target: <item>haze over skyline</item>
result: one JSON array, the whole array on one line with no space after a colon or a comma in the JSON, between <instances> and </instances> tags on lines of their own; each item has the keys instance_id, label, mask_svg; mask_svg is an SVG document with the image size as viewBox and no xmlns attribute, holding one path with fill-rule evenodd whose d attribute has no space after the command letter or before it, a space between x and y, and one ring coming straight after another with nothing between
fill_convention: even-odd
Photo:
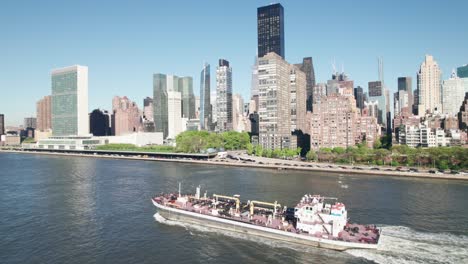
<instances>
[{"instance_id":1,"label":"haze over skyline","mask_svg":"<svg viewBox=\"0 0 468 264\"><path fill-rule=\"evenodd\" d=\"M111 109L112 96L127 96L141 107L146 96L152 96L152 73L162 73L194 77L194 92L199 94L200 74L204 61L211 64L211 91L216 89L214 73L219 58L228 59L233 70L233 93L240 93L246 101L250 95L251 69L257 49L257 8L271 3L267 1L207 2L178 1L164 2L145 1L137 2L116 1L96 3L92 1L69 2L57 1L16 1L3 3L0 12L0 30L2 37L0 44L0 91L0 113L5 114L6 125L21 125L24 117L35 116L37 100L51 93L50 73L53 69L77 64L89 66L89 112L96 108ZM418 0L408 2L399 0L385 3L373 1L337 1L332 4L316 1L280 1L284 7L286 60L290 63L300 63L303 57L313 56L317 82L326 82L332 75L331 61L335 60L339 72L343 62L345 73L367 92L367 82L377 80L377 57L383 57L385 65L385 82L392 93L396 90L398 76L412 76L414 90L416 87L416 73L426 54L432 54L443 71L443 79L449 78L451 69L468 63L467 34L463 24L468 6L466 1L427 2Z\"/></svg>"}]
</instances>

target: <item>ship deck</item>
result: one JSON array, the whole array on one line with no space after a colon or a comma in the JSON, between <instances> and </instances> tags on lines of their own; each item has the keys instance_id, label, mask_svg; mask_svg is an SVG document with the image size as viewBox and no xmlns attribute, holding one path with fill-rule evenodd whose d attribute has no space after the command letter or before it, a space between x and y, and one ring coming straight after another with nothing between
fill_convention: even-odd
<instances>
[{"instance_id":1,"label":"ship deck","mask_svg":"<svg viewBox=\"0 0 468 264\"><path fill-rule=\"evenodd\" d=\"M343 231L339 232L338 237L334 237L330 234L319 232L311 234L296 229L293 221L286 221L284 212L280 212L274 218L271 211L268 210L256 209L252 217L249 216L249 211L244 209L248 206L244 203L241 204L239 213L234 212L235 205L232 201L219 203L217 205L218 215L213 215L213 206L211 198L206 198L194 199L189 197L188 201L183 203L174 199L175 194L162 194L153 198L153 201L159 204L170 207L182 210L201 214L250 224L303 235L326 239L357 243L370 244L377 244L380 236L379 230L375 226L371 226L358 224L347 224Z\"/></svg>"}]
</instances>

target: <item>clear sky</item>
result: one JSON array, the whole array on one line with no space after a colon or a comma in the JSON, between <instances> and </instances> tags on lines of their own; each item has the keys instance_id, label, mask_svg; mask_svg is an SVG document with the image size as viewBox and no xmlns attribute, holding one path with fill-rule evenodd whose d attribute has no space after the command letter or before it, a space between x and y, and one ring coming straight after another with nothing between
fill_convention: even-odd
<instances>
[{"instance_id":1,"label":"clear sky","mask_svg":"<svg viewBox=\"0 0 468 264\"><path fill-rule=\"evenodd\" d=\"M211 64L212 90L215 89L215 70L218 58L228 59L233 69L233 90L247 98L250 93L251 69L256 53L256 8L272 2L268 1L178 1L142 1L86 1L13 0L0 3L0 113L5 113L6 125L21 125L24 117L35 116L35 103L42 97L51 93L50 73L52 69L77 64L89 66L89 110L97 108L110 109L112 97L116 95L126 95L142 108L143 97L152 96L152 74L157 72L194 77L194 92L199 93L199 75L204 61ZM330 78L332 70L331 63L334 59L339 70L343 63L345 72L359 85L367 89L367 81L377 80L377 56L384 57L385 81L392 92L396 90L397 76L413 76L413 90L416 84L416 73L426 54L432 54L444 71L444 78L448 78L452 69L468 63L468 37L467 20L468 0L430 1L425 0L360 1L340 0L332 1L280 1L285 10L285 46L286 60L291 63L302 62L302 57L313 56L317 82L324 82Z\"/></svg>"}]
</instances>

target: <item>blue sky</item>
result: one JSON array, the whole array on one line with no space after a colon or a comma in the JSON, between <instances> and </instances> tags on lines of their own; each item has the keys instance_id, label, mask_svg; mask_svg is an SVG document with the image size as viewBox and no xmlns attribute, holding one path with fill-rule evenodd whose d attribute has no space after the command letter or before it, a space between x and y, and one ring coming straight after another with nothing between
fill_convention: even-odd
<instances>
[{"instance_id":1,"label":"blue sky","mask_svg":"<svg viewBox=\"0 0 468 264\"><path fill-rule=\"evenodd\" d=\"M152 95L152 74L158 72L170 74L194 76L194 92L199 93L199 76L204 60L212 65L212 89L215 89L213 72L219 58L225 58L230 61L233 71L233 90L247 98L250 93L251 69L256 51L256 8L270 3L270 1L93 1L29 1L17 0L0 2L0 113L5 113L6 125L19 125L25 116L35 116L35 102L51 92L50 75L51 69L77 64L89 66L89 110L97 108L110 109L112 97L116 95L126 95L141 107L143 98ZM344 65L345 72L359 85L367 89L367 82L377 79L377 57L382 55L385 65L385 80L391 91L396 90L397 76L413 76L413 89L416 84L416 73L425 54L432 54L441 66L445 78L449 77L451 69L468 63L468 31L466 27L466 13L468 1L397 1L322 1L310 0L305 1L280 1L285 9L285 36L286 60L291 63L301 62L302 57L312 56L318 82L325 82L332 73L331 61L335 60L339 70Z\"/></svg>"}]
</instances>

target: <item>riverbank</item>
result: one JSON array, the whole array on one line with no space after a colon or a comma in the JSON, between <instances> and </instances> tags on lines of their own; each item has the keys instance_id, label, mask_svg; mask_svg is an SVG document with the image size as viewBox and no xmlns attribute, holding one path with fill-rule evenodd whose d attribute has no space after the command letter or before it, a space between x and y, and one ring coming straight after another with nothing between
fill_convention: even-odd
<instances>
[{"instance_id":1,"label":"riverbank","mask_svg":"<svg viewBox=\"0 0 468 264\"><path fill-rule=\"evenodd\" d=\"M176 162L185 163L211 165L215 165L243 167L282 170L311 171L317 171L358 175L369 175L384 176L401 177L424 178L438 179L455 180L468 180L468 175L444 174L436 174L421 172L393 171L373 170L359 167L359 169L355 169L336 167L331 168L327 167L319 167L322 163L296 162L292 164L288 164L287 161L279 160L273 164L263 164L255 163L239 160L215 159L209 160L174 159L130 156L101 155L97 154L60 153L52 152L20 151L16 150L0 150L0 153L36 154L37 155L69 156L80 157L88 157L114 159L139 160L146 161Z\"/></svg>"}]
</instances>

